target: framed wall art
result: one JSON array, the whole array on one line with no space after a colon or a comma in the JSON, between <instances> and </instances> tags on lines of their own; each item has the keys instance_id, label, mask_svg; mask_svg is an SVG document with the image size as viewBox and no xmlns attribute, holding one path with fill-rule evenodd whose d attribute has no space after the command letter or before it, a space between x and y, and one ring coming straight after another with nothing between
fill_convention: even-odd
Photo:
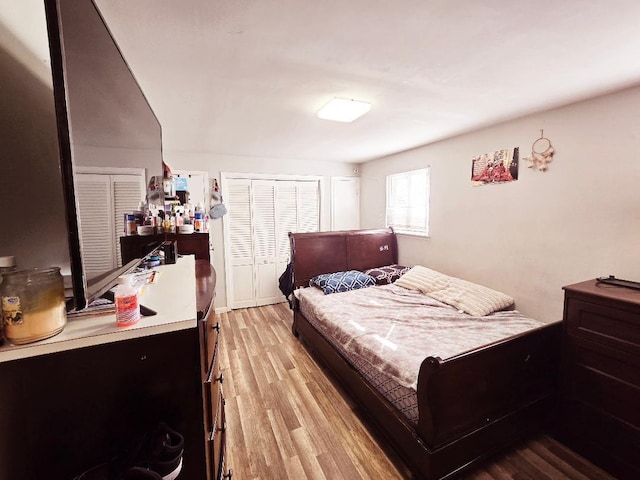
<instances>
[{"instance_id":1,"label":"framed wall art","mask_svg":"<svg viewBox=\"0 0 640 480\"><path fill-rule=\"evenodd\" d=\"M513 147L515 148L498 150L472 157L471 182L473 186L510 182L518 180L519 147Z\"/></svg>"}]
</instances>

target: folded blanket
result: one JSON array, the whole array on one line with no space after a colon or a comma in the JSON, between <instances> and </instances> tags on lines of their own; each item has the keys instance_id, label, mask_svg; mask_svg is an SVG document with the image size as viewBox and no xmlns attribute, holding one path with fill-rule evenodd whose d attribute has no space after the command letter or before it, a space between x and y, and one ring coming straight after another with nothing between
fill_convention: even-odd
<instances>
[{"instance_id":1,"label":"folded blanket","mask_svg":"<svg viewBox=\"0 0 640 480\"><path fill-rule=\"evenodd\" d=\"M429 269L418 264L396 281L396 285L422 292L422 293L474 316L484 316L496 311L502 310L515 304L513 298L501 292Z\"/></svg>"}]
</instances>

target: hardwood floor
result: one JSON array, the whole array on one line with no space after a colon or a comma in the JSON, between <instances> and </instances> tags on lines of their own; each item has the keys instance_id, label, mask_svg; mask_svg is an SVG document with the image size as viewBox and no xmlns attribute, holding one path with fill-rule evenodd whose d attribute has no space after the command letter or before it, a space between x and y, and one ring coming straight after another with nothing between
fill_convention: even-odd
<instances>
[{"instance_id":1,"label":"hardwood floor","mask_svg":"<svg viewBox=\"0 0 640 480\"><path fill-rule=\"evenodd\" d=\"M225 379L223 386L226 400L228 466L233 469L233 478L241 480L302 479L404 479L412 476L382 439L370 432L361 419L355 406L338 385L313 360L291 332L292 313L286 304L238 310L220 314L221 332L221 366ZM541 435L494 458L461 477L475 480L612 479L608 475L551 438Z\"/></svg>"}]
</instances>

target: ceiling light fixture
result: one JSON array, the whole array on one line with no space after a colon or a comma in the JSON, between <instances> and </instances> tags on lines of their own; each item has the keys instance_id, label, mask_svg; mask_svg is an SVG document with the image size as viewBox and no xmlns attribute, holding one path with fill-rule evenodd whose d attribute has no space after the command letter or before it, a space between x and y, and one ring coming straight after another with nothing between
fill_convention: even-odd
<instances>
[{"instance_id":1,"label":"ceiling light fixture","mask_svg":"<svg viewBox=\"0 0 640 480\"><path fill-rule=\"evenodd\" d=\"M316 113L320 117L318 118L343 122L351 122L368 112L371 108L371 104L364 102L339 98L334 98Z\"/></svg>"}]
</instances>

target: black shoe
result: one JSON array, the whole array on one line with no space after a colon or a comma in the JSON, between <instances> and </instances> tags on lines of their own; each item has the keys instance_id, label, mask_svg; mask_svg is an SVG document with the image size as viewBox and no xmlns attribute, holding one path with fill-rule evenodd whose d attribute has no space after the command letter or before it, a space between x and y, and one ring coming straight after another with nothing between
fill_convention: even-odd
<instances>
[{"instance_id":1,"label":"black shoe","mask_svg":"<svg viewBox=\"0 0 640 480\"><path fill-rule=\"evenodd\" d=\"M175 480L180 474L182 467L182 459L184 447L184 437L169 427L164 423L160 423L154 430L146 434L137 447L127 454L115 458L108 462L92 468L77 476L74 480L157 480Z\"/></svg>"},{"instance_id":2,"label":"black shoe","mask_svg":"<svg viewBox=\"0 0 640 480\"><path fill-rule=\"evenodd\" d=\"M181 471L182 467L182 459L184 447L184 437L164 423L160 423L153 431L146 435L145 439L141 443L137 451L134 455L132 465L150 470L159 474L162 480L175 480Z\"/></svg>"}]
</instances>

